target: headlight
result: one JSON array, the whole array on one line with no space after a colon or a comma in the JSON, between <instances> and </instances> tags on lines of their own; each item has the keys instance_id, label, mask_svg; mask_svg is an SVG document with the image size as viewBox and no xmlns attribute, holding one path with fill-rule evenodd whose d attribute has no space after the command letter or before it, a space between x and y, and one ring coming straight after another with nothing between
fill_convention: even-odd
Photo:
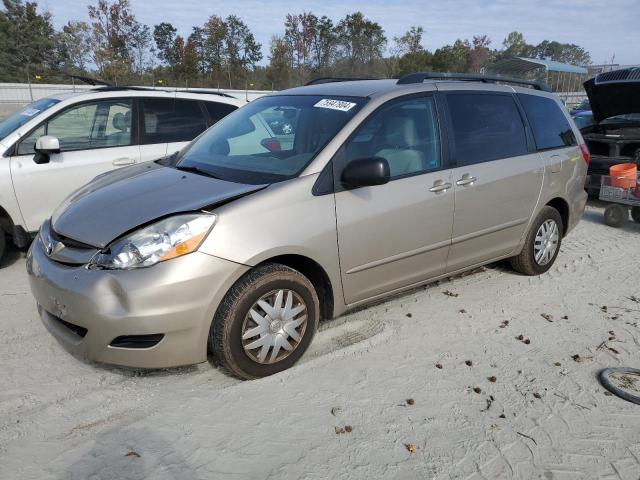
<instances>
[{"instance_id":1,"label":"headlight","mask_svg":"<svg viewBox=\"0 0 640 480\"><path fill-rule=\"evenodd\" d=\"M186 214L167 218L137 231L124 238L117 240L96 255L89 264L89 268L120 269L128 269L146 267L194 252L198 249L215 223L216 216L212 214Z\"/></svg>"}]
</instances>

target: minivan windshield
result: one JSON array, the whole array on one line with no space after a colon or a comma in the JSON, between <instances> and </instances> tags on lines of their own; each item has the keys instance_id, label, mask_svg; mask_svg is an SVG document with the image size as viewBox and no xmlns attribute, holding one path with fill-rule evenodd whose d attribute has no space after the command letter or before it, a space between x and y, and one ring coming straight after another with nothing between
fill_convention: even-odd
<instances>
[{"instance_id":1,"label":"minivan windshield","mask_svg":"<svg viewBox=\"0 0 640 480\"><path fill-rule=\"evenodd\" d=\"M180 153L176 168L239 183L264 184L282 181L298 176L322 149L345 125L366 102L367 98L306 95L279 95L260 98L241 108L217 123Z\"/></svg>"},{"instance_id":2,"label":"minivan windshield","mask_svg":"<svg viewBox=\"0 0 640 480\"><path fill-rule=\"evenodd\" d=\"M52 98L42 98L31 103L22 109L14 113L1 122L0 123L0 140L7 136L42 112L50 108L54 105L60 102L60 100Z\"/></svg>"}]
</instances>

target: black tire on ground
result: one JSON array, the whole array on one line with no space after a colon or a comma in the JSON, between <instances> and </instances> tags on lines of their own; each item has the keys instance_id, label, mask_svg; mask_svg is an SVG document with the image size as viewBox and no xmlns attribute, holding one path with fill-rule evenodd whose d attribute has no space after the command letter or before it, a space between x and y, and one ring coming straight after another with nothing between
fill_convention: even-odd
<instances>
[{"instance_id":1,"label":"black tire on ground","mask_svg":"<svg viewBox=\"0 0 640 480\"><path fill-rule=\"evenodd\" d=\"M632 219L637 223L640 223L640 207L637 207L635 206L631 208L631 215Z\"/></svg>"},{"instance_id":2,"label":"black tire on ground","mask_svg":"<svg viewBox=\"0 0 640 480\"><path fill-rule=\"evenodd\" d=\"M564 235L562 219L558 211L554 208L549 206L544 206L541 210L531 225L525 239L524 247L518 255L510 259L511 266L516 271L529 276L539 275L549 270L555 261L560 250L563 235ZM556 223L559 233L557 248L553 256L549 262L544 265L538 264L535 259L535 238L538 231L542 224L548 220L552 220Z\"/></svg>"},{"instance_id":3,"label":"black tire on ground","mask_svg":"<svg viewBox=\"0 0 640 480\"><path fill-rule=\"evenodd\" d=\"M2 228L0 226L0 262L1 264L6 248L6 236Z\"/></svg>"},{"instance_id":4,"label":"black tire on ground","mask_svg":"<svg viewBox=\"0 0 640 480\"><path fill-rule=\"evenodd\" d=\"M233 285L220 304L213 320L210 332L209 345L210 351L217 363L234 375L242 379L254 379L274 374L287 369L294 365L307 349L313 338L319 322L320 312L318 295L311 282L298 271L280 264L270 263L258 267L248 272ZM243 326L245 318L255 302L268 293L280 289L291 290L303 300L307 308L307 324L301 339L295 349L285 358L270 364L259 363L246 353L242 342Z\"/></svg>"},{"instance_id":5,"label":"black tire on ground","mask_svg":"<svg viewBox=\"0 0 640 480\"><path fill-rule=\"evenodd\" d=\"M640 370L626 367L616 367L612 368L608 368L601 370L598 376L600 383L609 391L619 397L630 402L640 405L640 395L635 395L620 388L610 379L610 374L615 373L627 374L634 376L640 376Z\"/></svg>"},{"instance_id":6,"label":"black tire on ground","mask_svg":"<svg viewBox=\"0 0 640 480\"><path fill-rule=\"evenodd\" d=\"M628 212L627 208L617 204L613 204L606 207L604 213L604 219L606 224L611 227L618 228L622 227L628 219Z\"/></svg>"}]
</instances>

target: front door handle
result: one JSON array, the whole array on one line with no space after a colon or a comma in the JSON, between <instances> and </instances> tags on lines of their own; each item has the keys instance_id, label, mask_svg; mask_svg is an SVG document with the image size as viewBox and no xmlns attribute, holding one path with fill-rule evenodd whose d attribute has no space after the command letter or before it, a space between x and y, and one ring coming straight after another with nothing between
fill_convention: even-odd
<instances>
[{"instance_id":1,"label":"front door handle","mask_svg":"<svg viewBox=\"0 0 640 480\"><path fill-rule=\"evenodd\" d=\"M441 180L437 180L434 184L429 190L430 192L437 193L445 192L452 187L451 183L446 182L446 183Z\"/></svg>"},{"instance_id":2,"label":"front door handle","mask_svg":"<svg viewBox=\"0 0 640 480\"><path fill-rule=\"evenodd\" d=\"M464 174L461 179L456 182L456 185L461 186L469 186L474 184L477 180L477 178L468 174Z\"/></svg>"},{"instance_id":3,"label":"front door handle","mask_svg":"<svg viewBox=\"0 0 640 480\"><path fill-rule=\"evenodd\" d=\"M115 166L124 166L131 165L135 164L135 160L131 158L127 157L124 157L113 160L112 164Z\"/></svg>"}]
</instances>

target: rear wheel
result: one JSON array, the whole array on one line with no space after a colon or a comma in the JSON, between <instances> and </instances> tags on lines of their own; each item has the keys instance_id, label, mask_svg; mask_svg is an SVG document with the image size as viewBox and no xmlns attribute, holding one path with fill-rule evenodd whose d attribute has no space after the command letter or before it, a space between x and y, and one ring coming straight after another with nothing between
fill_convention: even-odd
<instances>
[{"instance_id":1,"label":"rear wheel","mask_svg":"<svg viewBox=\"0 0 640 480\"><path fill-rule=\"evenodd\" d=\"M558 211L552 207L546 205L540 212L532 224L526 237L524 246L519 255L510 259L510 263L515 270L526 275L539 275L549 270L555 261L560 249L563 233L563 226L562 219Z\"/></svg>"},{"instance_id":2,"label":"rear wheel","mask_svg":"<svg viewBox=\"0 0 640 480\"><path fill-rule=\"evenodd\" d=\"M222 301L213 321L210 337L211 352L218 363L240 378L251 379L275 374L294 365L307 349L316 331L319 320L319 302L317 294L311 282L298 271L280 264L266 264L247 273L233 286Z\"/></svg>"},{"instance_id":3,"label":"rear wheel","mask_svg":"<svg viewBox=\"0 0 640 480\"><path fill-rule=\"evenodd\" d=\"M640 223L640 207L635 207L635 206L631 208L631 216L633 220L637 223Z\"/></svg>"},{"instance_id":4,"label":"rear wheel","mask_svg":"<svg viewBox=\"0 0 640 480\"><path fill-rule=\"evenodd\" d=\"M621 206L617 204L614 204L607 206L604 212L604 219L606 224L611 227L618 228L622 227L626 222L628 218L628 213L627 208Z\"/></svg>"}]
</instances>

